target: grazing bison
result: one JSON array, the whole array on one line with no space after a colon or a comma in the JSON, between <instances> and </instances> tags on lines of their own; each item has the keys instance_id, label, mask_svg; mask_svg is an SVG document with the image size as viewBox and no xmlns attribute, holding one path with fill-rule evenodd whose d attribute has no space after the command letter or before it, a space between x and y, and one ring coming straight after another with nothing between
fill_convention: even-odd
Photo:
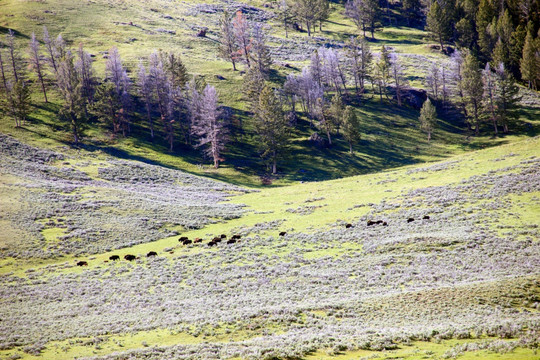
<instances>
[{"instance_id":1,"label":"grazing bison","mask_svg":"<svg viewBox=\"0 0 540 360\"><path fill-rule=\"evenodd\" d=\"M224 239L228 238L227 237L226 234L221 234L221 238Z\"/></svg>"},{"instance_id":2,"label":"grazing bison","mask_svg":"<svg viewBox=\"0 0 540 360\"><path fill-rule=\"evenodd\" d=\"M128 261L132 261L136 259L136 256L129 254L127 255L126 256L125 254L124 259Z\"/></svg>"},{"instance_id":3,"label":"grazing bison","mask_svg":"<svg viewBox=\"0 0 540 360\"><path fill-rule=\"evenodd\" d=\"M194 241L194 243L201 243L203 240L200 238L195 238Z\"/></svg>"},{"instance_id":4,"label":"grazing bison","mask_svg":"<svg viewBox=\"0 0 540 360\"><path fill-rule=\"evenodd\" d=\"M192 244L192 240L187 239L182 242L184 244L182 245L187 245Z\"/></svg>"},{"instance_id":5,"label":"grazing bison","mask_svg":"<svg viewBox=\"0 0 540 360\"><path fill-rule=\"evenodd\" d=\"M109 260L114 261L116 261L120 259L121 258L117 255L111 255L109 258Z\"/></svg>"},{"instance_id":6,"label":"grazing bison","mask_svg":"<svg viewBox=\"0 0 540 360\"><path fill-rule=\"evenodd\" d=\"M241 235L236 234L232 236L231 239L236 239L237 240L241 238Z\"/></svg>"},{"instance_id":7,"label":"grazing bison","mask_svg":"<svg viewBox=\"0 0 540 360\"><path fill-rule=\"evenodd\" d=\"M150 257L157 256L157 253L154 251L150 251L147 255L147 257Z\"/></svg>"},{"instance_id":8,"label":"grazing bison","mask_svg":"<svg viewBox=\"0 0 540 360\"><path fill-rule=\"evenodd\" d=\"M384 226L388 226L387 222L385 221L381 224Z\"/></svg>"},{"instance_id":9,"label":"grazing bison","mask_svg":"<svg viewBox=\"0 0 540 360\"><path fill-rule=\"evenodd\" d=\"M377 219L376 224L381 224L384 222L382 220L378 220Z\"/></svg>"},{"instance_id":10,"label":"grazing bison","mask_svg":"<svg viewBox=\"0 0 540 360\"><path fill-rule=\"evenodd\" d=\"M188 237L183 236L181 237L180 237L178 241L180 242L184 242L184 241L188 240Z\"/></svg>"},{"instance_id":11,"label":"grazing bison","mask_svg":"<svg viewBox=\"0 0 540 360\"><path fill-rule=\"evenodd\" d=\"M371 226L377 223L373 222L375 221L369 220L368 219L367 226Z\"/></svg>"},{"instance_id":12,"label":"grazing bison","mask_svg":"<svg viewBox=\"0 0 540 360\"><path fill-rule=\"evenodd\" d=\"M222 238L220 237L214 237L212 240L213 242L218 243L222 241Z\"/></svg>"},{"instance_id":13,"label":"grazing bison","mask_svg":"<svg viewBox=\"0 0 540 360\"><path fill-rule=\"evenodd\" d=\"M88 266L88 263L85 261L78 261L77 264L77 266Z\"/></svg>"},{"instance_id":14,"label":"grazing bison","mask_svg":"<svg viewBox=\"0 0 540 360\"><path fill-rule=\"evenodd\" d=\"M415 219L413 218L408 218L407 221L409 223L415 221Z\"/></svg>"},{"instance_id":15,"label":"grazing bison","mask_svg":"<svg viewBox=\"0 0 540 360\"><path fill-rule=\"evenodd\" d=\"M283 231L279 233L279 236L284 236L288 233L284 231Z\"/></svg>"},{"instance_id":16,"label":"grazing bison","mask_svg":"<svg viewBox=\"0 0 540 360\"><path fill-rule=\"evenodd\" d=\"M174 251L169 251L169 254L174 254Z\"/></svg>"},{"instance_id":17,"label":"grazing bison","mask_svg":"<svg viewBox=\"0 0 540 360\"><path fill-rule=\"evenodd\" d=\"M215 242L212 241L208 243L207 246L211 247L217 245Z\"/></svg>"},{"instance_id":18,"label":"grazing bison","mask_svg":"<svg viewBox=\"0 0 540 360\"><path fill-rule=\"evenodd\" d=\"M425 220L429 220L430 218L430 216L426 215L422 218Z\"/></svg>"},{"instance_id":19,"label":"grazing bison","mask_svg":"<svg viewBox=\"0 0 540 360\"><path fill-rule=\"evenodd\" d=\"M235 239L231 239L227 241L227 244L233 244L237 242L237 240Z\"/></svg>"},{"instance_id":20,"label":"grazing bison","mask_svg":"<svg viewBox=\"0 0 540 360\"><path fill-rule=\"evenodd\" d=\"M344 227L348 229L353 227L353 225L349 223L345 225L346 226Z\"/></svg>"}]
</instances>

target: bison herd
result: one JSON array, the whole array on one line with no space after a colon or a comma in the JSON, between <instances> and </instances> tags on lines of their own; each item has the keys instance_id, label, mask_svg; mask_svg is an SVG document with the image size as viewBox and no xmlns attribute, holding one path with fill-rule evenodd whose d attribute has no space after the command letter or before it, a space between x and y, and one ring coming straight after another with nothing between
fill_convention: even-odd
<instances>
[{"instance_id":1,"label":"bison herd","mask_svg":"<svg viewBox=\"0 0 540 360\"><path fill-rule=\"evenodd\" d=\"M200 238L196 238L192 240L185 236L181 236L178 240L183 245L187 245L201 243L204 241ZM207 243L207 246L210 247L216 246L223 241L227 239L227 235L222 234L219 236L217 236ZM367 220L367 226L372 226L377 225L388 226L388 222L381 220ZM234 244L240 241L242 235L234 234L230 239L226 241L226 244ZM124 259L128 261L132 261L140 258L136 256L131 254L124 255ZM158 255L156 251L149 251L146 256L147 258L154 257ZM75 260L77 261L76 266L88 266L88 261L79 261ZM109 258L110 261L116 261L120 260L119 255L111 255ZM346 229L353 228L354 226L348 222L345 226ZM413 217L407 219L407 224L415 221ZM288 233L287 232L283 231L278 234L282 237ZM426 215L421 220L430 220L430 216ZM170 255L174 253L173 251L169 251ZM108 262L107 260L104 262Z\"/></svg>"}]
</instances>

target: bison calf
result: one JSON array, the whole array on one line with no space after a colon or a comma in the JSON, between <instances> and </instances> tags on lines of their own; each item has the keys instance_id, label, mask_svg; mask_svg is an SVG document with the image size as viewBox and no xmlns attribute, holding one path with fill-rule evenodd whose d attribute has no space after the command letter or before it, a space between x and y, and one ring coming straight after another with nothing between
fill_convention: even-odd
<instances>
[{"instance_id":1,"label":"bison calf","mask_svg":"<svg viewBox=\"0 0 540 360\"><path fill-rule=\"evenodd\" d=\"M228 238L227 237L226 234L221 234L221 238L224 239Z\"/></svg>"},{"instance_id":2,"label":"bison calf","mask_svg":"<svg viewBox=\"0 0 540 360\"><path fill-rule=\"evenodd\" d=\"M195 238L194 241L194 243L201 243L203 240L200 238Z\"/></svg>"}]
</instances>

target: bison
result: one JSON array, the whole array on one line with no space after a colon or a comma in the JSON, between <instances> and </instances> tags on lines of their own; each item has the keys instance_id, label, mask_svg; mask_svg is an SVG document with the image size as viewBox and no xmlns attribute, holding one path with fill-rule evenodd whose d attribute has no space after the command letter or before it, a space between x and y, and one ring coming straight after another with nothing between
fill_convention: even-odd
<instances>
[{"instance_id":1,"label":"bison","mask_svg":"<svg viewBox=\"0 0 540 360\"><path fill-rule=\"evenodd\" d=\"M178 241L180 242L184 242L184 241L188 240L188 237L183 236L181 237L180 237Z\"/></svg>"},{"instance_id":2,"label":"bison","mask_svg":"<svg viewBox=\"0 0 540 360\"><path fill-rule=\"evenodd\" d=\"M236 234L232 236L231 239L236 239L237 240L241 238L241 235Z\"/></svg>"},{"instance_id":3,"label":"bison","mask_svg":"<svg viewBox=\"0 0 540 360\"><path fill-rule=\"evenodd\" d=\"M384 226L388 226L387 222L385 221L381 224Z\"/></svg>"},{"instance_id":4,"label":"bison","mask_svg":"<svg viewBox=\"0 0 540 360\"><path fill-rule=\"evenodd\" d=\"M128 261L132 261L136 259L136 256L134 255L128 254L124 256L124 259Z\"/></svg>"},{"instance_id":5,"label":"bison","mask_svg":"<svg viewBox=\"0 0 540 360\"><path fill-rule=\"evenodd\" d=\"M77 266L88 266L88 263L85 261L78 261L77 264Z\"/></svg>"},{"instance_id":6,"label":"bison","mask_svg":"<svg viewBox=\"0 0 540 360\"><path fill-rule=\"evenodd\" d=\"M353 227L352 224L349 223L345 225L345 229L346 227L348 229Z\"/></svg>"},{"instance_id":7,"label":"bison","mask_svg":"<svg viewBox=\"0 0 540 360\"><path fill-rule=\"evenodd\" d=\"M114 261L116 261L120 259L121 258L117 255L111 255L109 258L109 260Z\"/></svg>"},{"instance_id":8,"label":"bison","mask_svg":"<svg viewBox=\"0 0 540 360\"><path fill-rule=\"evenodd\" d=\"M237 242L237 240L235 239L231 239L227 241L227 244L233 244Z\"/></svg>"},{"instance_id":9,"label":"bison","mask_svg":"<svg viewBox=\"0 0 540 360\"><path fill-rule=\"evenodd\" d=\"M223 239L226 239L227 238L226 234L221 234L221 236L219 236Z\"/></svg>"},{"instance_id":10,"label":"bison","mask_svg":"<svg viewBox=\"0 0 540 360\"><path fill-rule=\"evenodd\" d=\"M423 220L429 220L430 218L430 216L426 215L423 217Z\"/></svg>"},{"instance_id":11,"label":"bison","mask_svg":"<svg viewBox=\"0 0 540 360\"><path fill-rule=\"evenodd\" d=\"M147 255L147 257L150 257L157 256L157 253L154 251L150 251Z\"/></svg>"},{"instance_id":12,"label":"bison","mask_svg":"<svg viewBox=\"0 0 540 360\"><path fill-rule=\"evenodd\" d=\"M200 238L195 238L194 241L194 243L201 243L203 240Z\"/></svg>"},{"instance_id":13,"label":"bison","mask_svg":"<svg viewBox=\"0 0 540 360\"><path fill-rule=\"evenodd\" d=\"M212 241L208 243L207 246L211 247L217 245L215 242Z\"/></svg>"},{"instance_id":14,"label":"bison","mask_svg":"<svg viewBox=\"0 0 540 360\"><path fill-rule=\"evenodd\" d=\"M283 231L279 233L279 236L284 236L288 233L284 231Z\"/></svg>"},{"instance_id":15,"label":"bison","mask_svg":"<svg viewBox=\"0 0 540 360\"><path fill-rule=\"evenodd\" d=\"M192 244L192 240L187 239L182 242L183 245L187 245Z\"/></svg>"},{"instance_id":16,"label":"bison","mask_svg":"<svg viewBox=\"0 0 540 360\"><path fill-rule=\"evenodd\" d=\"M407 220L407 224L408 223L415 221L415 219L413 218L408 218Z\"/></svg>"},{"instance_id":17,"label":"bison","mask_svg":"<svg viewBox=\"0 0 540 360\"><path fill-rule=\"evenodd\" d=\"M214 237L212 240L213 242L218 243L222 241L222 238L220 237Z\"/></svg>"},{"instance_id":18,"label":"bison","mask_svg":"<svg viewBox=\"0 0 540 360\"><path fill-rule=\"evenodd\" d=\"M371 220L368 220L367 225L367 226L371 226L376 224L377 223Z\"/></svg>"}]
</instances>

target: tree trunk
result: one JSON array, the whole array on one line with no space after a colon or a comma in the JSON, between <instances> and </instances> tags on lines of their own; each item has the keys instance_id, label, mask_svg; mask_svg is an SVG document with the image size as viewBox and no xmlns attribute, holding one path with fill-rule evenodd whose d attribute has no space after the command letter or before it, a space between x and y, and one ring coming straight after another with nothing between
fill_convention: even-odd
<instances>
[{"instance_id":1,"label":"tree trunk","mask_svg":"<svg viewBox=\"0 0 540 360\"><path fill-rule=\"evenodd\" d=\"M431 131L428 131L428 138L427 139L429 143L431 139Z\"/></svg>"},{"instance_id":2,"label":"tree trunk","mask_svg":"<svg viewBox=\"0 0 540 360\"><path fill-rule=\"evenodd\" d=\"M496 118L494 116L493 119L493 123L495 135L498 135L498 131Z\"/></svg>"},{"instance_id":3,"label":"tree trunk","mask_svg":"<svg viewBox=\"0 0 540 360\"><path fill-rule=\"evenodd\" d=\"M274 150L273 155L273 159L272 170L272 174L276 174L277 172L277 166L276 153Z\"/></svg>"},{"instance_id":4,"label":"tree trunk","mask_svg":"<svg viewBox=\"0 0 540 360\"><path fill-rule=\"evenodd\" d=\"M311 37L311 27L309 22L306 22L306 26L308 31L308 37Z\"/></svg>"},{"instance_id":5,"label":"tree trunk","mask_svg":"<svg viewBox=\"0 0 540 360\"><path fill-rule=\"evenodd\" d=\"M353 143L349 142L350 152L350 154L353 154L353 151L352 144Z\"/></svg>"},{"instance_id":6,"label":"tree trunk","mask_svg":"<svg viewBox=\"0 0 540 360\"><path fill-rule=\"evenodd\" d=\"M236 63L233 57L231 60L233 67L233 71L237 71L236 67Z\"/></svg>"}]
</instances>

